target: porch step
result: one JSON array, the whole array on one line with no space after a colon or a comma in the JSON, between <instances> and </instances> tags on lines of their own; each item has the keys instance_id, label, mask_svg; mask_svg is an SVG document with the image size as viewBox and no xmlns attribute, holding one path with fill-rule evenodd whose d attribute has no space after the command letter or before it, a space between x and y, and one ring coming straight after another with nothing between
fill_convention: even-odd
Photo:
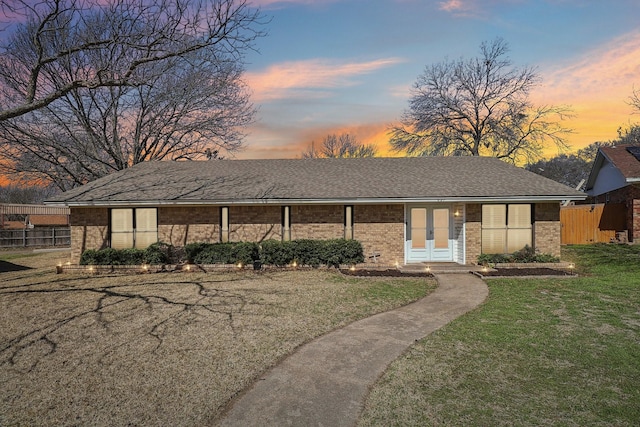
<instances>
[{"instance_id":1,"label":"porch step","mask_svg":"<svg viewBox=\"0 0 640 427\"><path fill-rule=\"evenodd\" d=\"M478 272L485 272L487 271L486 267L477 265L465 265L452 262L435 262L433 263L416 263L406 264L398 267L401 272L409 273L422 272L429 272L433 274L448 274ZM489 269L489 271L494 271L493 269Z\"/></svg>"}]
</instances>

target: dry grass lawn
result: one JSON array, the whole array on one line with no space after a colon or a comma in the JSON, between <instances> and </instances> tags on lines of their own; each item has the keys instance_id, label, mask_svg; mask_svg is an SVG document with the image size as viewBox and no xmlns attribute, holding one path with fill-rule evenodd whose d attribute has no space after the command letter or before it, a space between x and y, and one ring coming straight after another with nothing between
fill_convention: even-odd
<instances>
[{"instance_id":1,"label":"dry grass lawn","mask_svg":"<svg viewBox=\"0 0 640 427\"><path fill-rule=\"evenodd\" d=\"M321 271L254 273L174 273L110 276L56 275L54 266L59 259L68 257L68 253L50 253L28 256L0 252L0 259L33 269L0 273L0 425L111 425L169 425L200 426L210 424L232 397L245 388L264 371L304 342L335 328L371 314L402 305L419 298L434 288L436 282L424 279L348 278L335 272Z\"/></svg>"}]
</instances>

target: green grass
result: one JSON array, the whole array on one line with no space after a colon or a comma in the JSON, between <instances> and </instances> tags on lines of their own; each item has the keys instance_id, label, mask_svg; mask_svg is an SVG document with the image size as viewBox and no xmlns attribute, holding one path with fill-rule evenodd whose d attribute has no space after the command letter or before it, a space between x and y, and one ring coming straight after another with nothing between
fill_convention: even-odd
<instances>
[{"instance_id":1,"label":"green grass","mask_svg":"<svg viewBox=\"0 0 640 427\"><path fill-rule=\"evenodd\" d=\"M581 276L574 279L504 279L488 281L490 296L483 306L454 322L412 347L404 357L395 362L372 390L361 420L361 425L560 425L564 426L613 425L617 426L636 425L640 419L640 246L595 245L569 247L564 250L563 259L574 261Z\"/></svg>"}]
</instances>

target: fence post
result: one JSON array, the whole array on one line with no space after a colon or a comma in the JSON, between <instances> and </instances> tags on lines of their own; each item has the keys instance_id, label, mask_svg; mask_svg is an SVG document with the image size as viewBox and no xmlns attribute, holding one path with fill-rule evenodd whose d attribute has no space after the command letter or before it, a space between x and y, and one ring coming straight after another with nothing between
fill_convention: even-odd
<instances>
[{"instance_id":1,"label":"fence post","mask_svg":"<svg viewBox=\"0 0 640 427\"><path fill-rule=\"evenodd\" d=\"M26 247L27 245L27 239L26 232L26 228L25 228L21 231L23 231L23 246Z\"/></svg>"},{"instance_id":2,"label":"fence post","mask_svg":"<svg viewBox=\"0 0 640 427\"><path fill-rule=\"evenodd\" d=\"M52 239L53 243L52 241L54 248L56 245L56 239L55 232L56 228L54 226L52 229Z\"/></svg>"}]
</instances>

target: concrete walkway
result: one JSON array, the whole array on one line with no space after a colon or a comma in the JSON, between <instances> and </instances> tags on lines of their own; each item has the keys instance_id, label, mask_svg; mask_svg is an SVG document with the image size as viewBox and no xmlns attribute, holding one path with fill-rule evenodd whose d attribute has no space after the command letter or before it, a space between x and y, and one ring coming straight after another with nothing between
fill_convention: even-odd
<instances>
[{"instance_id":1,"label":"concrete walkway","mask_svg":"<svg viewBox=\"0 0 640 427\"><path fill-rule=\"evenodd\" d=\"M303 346L257 381L245 394L235 401L219 426L353 426L357 422L369 389L392 361L399 357L413 343L481 304L488 295L488 288L482 280L475 276L468 274L436 274L439 285L436 291L416 302L401 308L369 317L318 338Z\"/></svg>"}]
</instances>

